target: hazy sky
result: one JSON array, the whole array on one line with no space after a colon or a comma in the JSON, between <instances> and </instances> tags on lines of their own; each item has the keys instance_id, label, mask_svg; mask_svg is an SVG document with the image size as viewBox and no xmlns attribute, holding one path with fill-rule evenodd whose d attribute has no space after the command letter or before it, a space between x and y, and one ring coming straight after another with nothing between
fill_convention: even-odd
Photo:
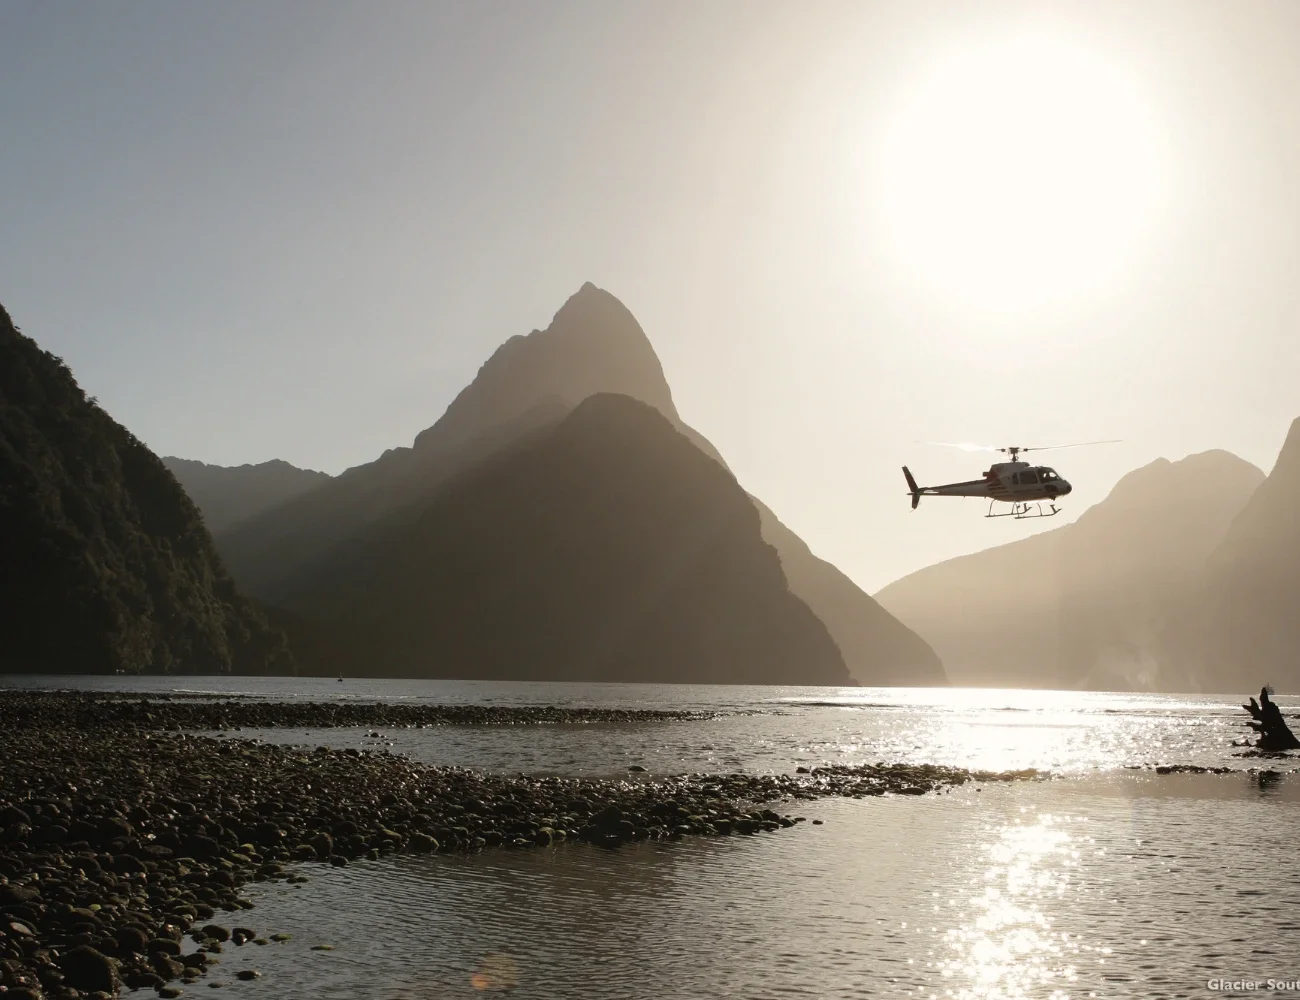
<instances>
[{"instance_id":1,"label":"hazy sky","mask_svg":"<svg viewBox=\"0 0 1300 1000\"><path fill-rule=\"evenodd\" d=\"M980 501L927 500L912 514L899 468L906 461L924 484L980 474L987 458L915 443L933 440L1039 444L1123 437L1125 444L1042 455L1075 485L1069 516L1100 499L1123 473L1154 458L1225 447L1268 470L1300 403L1300 4L1289 2L962 3L710 2L119 2L98 5L4 0L0 19L0 298L22 329L69 362L85 388L156 451L230 465L277 458L333 473L371 459L432 423L500 341L545 324L587 279L618 295L640 320L660 355L683 417L717 444L740 481L869 591L920 566L1056 524L984 520Z\"/></svg>"}]
</instances>

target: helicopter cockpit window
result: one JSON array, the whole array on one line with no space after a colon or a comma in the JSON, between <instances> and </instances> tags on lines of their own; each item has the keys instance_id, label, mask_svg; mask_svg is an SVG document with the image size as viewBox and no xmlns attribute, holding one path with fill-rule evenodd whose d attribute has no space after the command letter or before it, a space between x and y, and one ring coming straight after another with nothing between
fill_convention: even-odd
<instances>
[{"instance_id":1,"label":"helicopter cockpit window","mask_svg":"<svg viewBox=\"0 0 1300 1000\"><path fill-rule=\"evenodd\" d=\"M1055 481L1059 479L1058 475L1051 468L1045 468L1041 470L1040 469L1041 481L1045 483Z\"/></svg>"},{"instance_id":2,"label":"helicopter cockpit window","mask_svg":"<svg viewBox=\"0 0 1300 1000\"><path fill-rule=\"evenodd\" d=\"M1035 470L1023 470L1019 475L1019 481L1021 485L1026 485L1035 484L1039 481Z\"/></svg>"}]
</instances>

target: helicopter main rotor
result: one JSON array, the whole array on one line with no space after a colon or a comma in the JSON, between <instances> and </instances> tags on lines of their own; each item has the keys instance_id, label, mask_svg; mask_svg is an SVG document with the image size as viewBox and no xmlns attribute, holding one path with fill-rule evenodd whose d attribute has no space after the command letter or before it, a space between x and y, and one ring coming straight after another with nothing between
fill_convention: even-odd
<instances>
[{"instance_id":1,"label":"helicopter main rotor","mask_svg":"<svg viewBox=\"0 0 1300 1000\"><path fill-rule=\"evenodd\" d=\"M1046 450L1057 450L1069 448L1115 443L1120 443L1120 439L1109 439L1097 441L1076 443L1052 446L995 446L971 443L929 442L924 443L938 446L953 447L970 452L998 452L1008 455L1013 462L1017 460L1019 453L1024 452Z\"/></svg>"}]
</instances>

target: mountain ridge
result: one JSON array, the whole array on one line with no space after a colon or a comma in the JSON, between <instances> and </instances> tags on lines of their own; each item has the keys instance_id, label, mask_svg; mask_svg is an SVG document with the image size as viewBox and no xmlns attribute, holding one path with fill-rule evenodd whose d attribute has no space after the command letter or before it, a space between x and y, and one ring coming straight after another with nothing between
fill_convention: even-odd
<instances>
[{"instance_id":1,"label":"mountain ridge","mask_svg":"<svg viewBox=\"0 0 1300 1000\"><path fill-rule=\"evenodd\" d=\"M340 541L416 515L418 504L448 478L448 466L467 467L515 437L549 425L591 395L614 392L651 404L708 456L730 472L714 445L681 420L657 355L635 317L614 295L587 282L564 303L546 329L511 338L498 347L432 426L419 433L409 449L391 449L374 462L357 467L277 510L220 534L217 540L237 579L253 593L296 614L310 614L330 565L347 564L357 557L356 547ZM863 683L947 684L940 660L924 640L890 616L846 576L817 556L762 503L750 496L760 513L765 538L776 546L792 588L827 623L854 676Z\"/></svg>"},{"instance_id":2,"label":"mountain ridge","mask_svg":"<svg viewBox=\"0 0 1300 1000\"><path fill-rule=\"evenodd\" d=\"M1207 659L1206 672L1219 679L1225 675L1216 665L1243 661L1285 690L1300 690L1300 668L1295 651L1300 647L1300 620L1294 610L1300 603L1300 418L1293 420L1272 470L1231 523L1208 562L1207 611L1195 620Z\"/></svg>"},{"instance_id":3,"label":"mountain ridge","mask_svg":"<svg viewBox=\"0 0 1300 1000\"><path fill-rule=\"evenodd\" d=\"M1183 624L1203 600L1204 563L1234 517L1264 480L1262 471L1231 453L1213 449L1172 462L1160 458L1123 476L1105 499L1082 513L1073 523L918 570L876 592L877 600L935 645L957 684L1135 690L1198 690L1209 682L1182 639Z\"/></svg>"},{"instance_id":4,"label":"mountain ridge","mask_svg":"<svg viewBox=\"0 0 1300 1000\"><path fill-rule=\"evenodd\" d=\"M223 466L172 456L163 456L162 460L202 512L210 531L216 533L289 500L333 478L326 473L297 467L280 459L273 459L260 463L235 466Z\"/></svg>"},{"instance_id":5,"label":"mountain ridge","mask_svg":"<svg viewBox=\"0 0 1300 1000\"><path fill-rule=\"evenodd\" d=\"M759 516L732 476L692 445L656 408L620 393L590 395L556 424L492 454L450 480L375 562L363 589L333 620L350 624L391 674L513 680L850 684L841 653L823 623L789 590L776 552L761 539Z\"/></svg>"},{"instance_id":6,"label":"mountain ridge","mask_svg":"<svg viewBox=\"0 0 1300 1000\"><path fill-rule=\"evenodd\" d=\"M48 673L290 673L294 666L283 636L236 588L221 562L198 509L160 458L84 393L66 363L20 332L0 305L0 553L0 633L0 671Z\"/></svg>"}]
</instances>

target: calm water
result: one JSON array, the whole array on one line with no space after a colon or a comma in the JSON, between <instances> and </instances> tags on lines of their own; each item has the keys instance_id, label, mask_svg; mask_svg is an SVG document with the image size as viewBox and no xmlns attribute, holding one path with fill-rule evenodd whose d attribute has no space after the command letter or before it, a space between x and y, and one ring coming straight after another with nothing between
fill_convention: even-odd
<instances>
[{"instance_id":1,"label":"calm water","mask_svg":"<svg viewBox=\"0 0 1300 1000\"><path fill-rule=\"evenodd\" d=\"M1240 696L1158 696L974 690L761 688L478 684L440 682L208 679L186 681L110 678L92 684L145 691L174 689L275 698L421 699L461 703L714 707L750 713L712 721L668 724L378 730L244 731L237 735L314 745L382 746L426 761L511 771L617 776L632 762L662 773L687 770L788 771L801 763L909 760L1001 769L1039 766L1061 775L1051 782L962 788L945 795L825 801L799 807L812 822L763 836L629 846L614 853L576 844L536 852L390 859L335 868L304 866L305 885L257 884L248 891L258 906L244 916L260 933L292 933L288 944L225 949L215 980L247 998L443 998L505 991L528 997L1193 997L1259 994L1206 989L1209 980L1271 979L1300 978L1300 760L1244 759L1232 742L1247 735ZM1157 775L1134 765L1195 763L1236 768L1230 775ZM263 972L252 984L233 979L243 967ZM1297 698L1280 698L1285 714L1297 712Z\"/></svg>"}]
</instances>

